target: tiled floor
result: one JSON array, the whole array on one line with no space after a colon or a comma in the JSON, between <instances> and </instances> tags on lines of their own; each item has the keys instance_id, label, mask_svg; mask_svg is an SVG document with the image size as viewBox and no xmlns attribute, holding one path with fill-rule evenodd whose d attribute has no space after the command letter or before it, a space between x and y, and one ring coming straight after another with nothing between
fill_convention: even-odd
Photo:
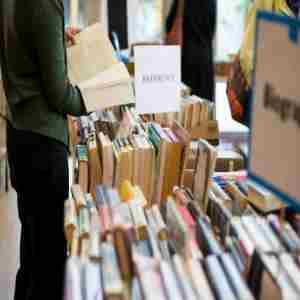
<instances>
[{"instance_id":1,"label":"tiled floor","mask_svg":"<svg viewBox=\"0 0 300 300\"><path fill-rule=\"evenodd\" d=\"M8 195L4 197L0 197L0 300L13 300L14 285L15 277L18 265L18 252L19 242L20 226L17 215L16 196L15 192L11 191Z\"/></svg>"}]
</instances>

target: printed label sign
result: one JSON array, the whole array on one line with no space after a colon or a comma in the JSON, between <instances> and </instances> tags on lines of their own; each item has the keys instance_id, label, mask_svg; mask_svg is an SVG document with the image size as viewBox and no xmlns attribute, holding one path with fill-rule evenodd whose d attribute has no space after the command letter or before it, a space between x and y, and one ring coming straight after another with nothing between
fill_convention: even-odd
<instances>
[{"instance_id":1,"label":"printed label sign","mask_svg":"<svg viewBox=\"0 0 300 300\"><path fill-rule=\"evenodd\" d=\"M135 78L136 100L136 107L139 114L148 114L170 112L177 112L180 108L180 96L181 74L180 68L181 62L180 46L139 46L134 48L135 58Z\"/></svg>"},{"instance_id":2,"label":"printed label sign","mask_svg":"<svg viewBox=\"0 0 300 300\"><path fill-rule=\"evenodd\" d=\"M299 183L300 175L300 67L299 59L300 51L300 22L294 19L265 13L259 13L257 28L256 66L252 104L251 139L251 146L249 166L250 177L262 184L290 204L300 209L300 187Z\"/></svg>"}]
</instances>

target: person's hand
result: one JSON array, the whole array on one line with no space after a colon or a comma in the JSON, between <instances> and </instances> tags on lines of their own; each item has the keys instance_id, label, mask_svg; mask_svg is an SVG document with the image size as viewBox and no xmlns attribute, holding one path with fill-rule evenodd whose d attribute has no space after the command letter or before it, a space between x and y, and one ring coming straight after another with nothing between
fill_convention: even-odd
<instances>
[{"instance_id":1,"label":"person's hand","mask_svg":"<svg viewBox=\"0 0 300 300\"><path fill-rule=\"evenodd\" d=\"M67 27L65 31L65 35L67 43L70 43L71 45L75 45L76 42L75 37L81 30L79 28L73 27Z\"/></svg>"}]
</instances>

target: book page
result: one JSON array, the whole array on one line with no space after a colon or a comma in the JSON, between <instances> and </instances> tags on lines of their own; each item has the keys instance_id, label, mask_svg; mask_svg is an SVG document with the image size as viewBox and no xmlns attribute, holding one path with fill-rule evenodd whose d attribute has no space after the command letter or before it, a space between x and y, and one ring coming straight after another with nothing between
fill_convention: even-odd
<instances>
[{"instance_id":1,"label":"book page","mask_svg":"<svg viewBox=\"0 0 300 300\"><path fill-rule=\"evenodd\" d=\"M83 31L76 36L76 44L67 49L69 78L73 84L77 84L83 81L90 79L118 62L114 49L103 27L100 23L96 23Z\"/></svg>"}]
</instances>

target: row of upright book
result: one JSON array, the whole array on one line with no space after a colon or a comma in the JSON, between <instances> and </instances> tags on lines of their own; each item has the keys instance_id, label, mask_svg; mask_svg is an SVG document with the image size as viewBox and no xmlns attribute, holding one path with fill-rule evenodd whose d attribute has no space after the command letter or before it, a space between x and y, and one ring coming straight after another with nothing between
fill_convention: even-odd
<instances>
[{"instance_id":1,"label":"row of upright book","mask_svg":"<svg viewBox=\"0 0 300 300\"><path fill-rule=\"evenodd\" d=\"M299 277L300 273L298 256L300 249L299 226L297 222L290 223L277 211L282 208L275 196L247 178L244 157L227 145L215 147L203 139L195 139L192 135L193 125L202 126L204 113L208 122L214 121L214 105L192 98L187 101L183 115L139 116L133 106L124 106L91 114L73 121L73 152L75 181L65 208L65 231L69 246L69 256L66 267L65 300L116 299L215 299L219 300L242 299L298 299L300 295ZM184 117L191 119L186 123Z\"/></svg>"},{"instance_id":2,"label":"row of upright book","mask_svg":"<svg viewBox=\"0 0 300 300\"><path fill-rule=\"evenodd\" d=\"M208 143L201 139L194 147L190 142L190 133L175 121L170 126L165 127L155 122L148 122L136 114L134 108L128 107L123 107L118 113L112 111L91 114L90 116L80 118L77 124L77 141L75 148L76 165L78 165L76 176L84 192L90 192L95 198L95 189L97 184L101 184L119 189L123 181L127 180L136 185L140 186L149 203L161 204L171 192L173 186L178 185L182 182L190 181L191 190L206 190L205 196L207 199L207 188L210 182L208 178L213 174L216 162L216 150ZM196 150L197 154L193 155Z\"/></svg>"},{"instance_id":3,"label":"row of upright book","mask_svg":"<svg viewBox=\"0 0 300 300\"><path fill-rule=\"evenodd\" d=\"M202 209L199 201L189 189L174 187L172 194L160 205L149 205L140 188L126 181L122 184L119 192L115 189L97 185L95 200L92 195L83 193L79 185L72 186L72 195L66 203L65 226L66 235L69 242L69 256L66 267L65 300L84 299L222 299L300 299L299 262L300 239L298 234L289 223L274 213L266 217L258 214L249 204L241 203L239 209L223 201L238 201L228 191L234 186L239 188L239 192L246 193L244 182L215 182L209 192L207 210Z\"/></svg>"}]
</instances>

